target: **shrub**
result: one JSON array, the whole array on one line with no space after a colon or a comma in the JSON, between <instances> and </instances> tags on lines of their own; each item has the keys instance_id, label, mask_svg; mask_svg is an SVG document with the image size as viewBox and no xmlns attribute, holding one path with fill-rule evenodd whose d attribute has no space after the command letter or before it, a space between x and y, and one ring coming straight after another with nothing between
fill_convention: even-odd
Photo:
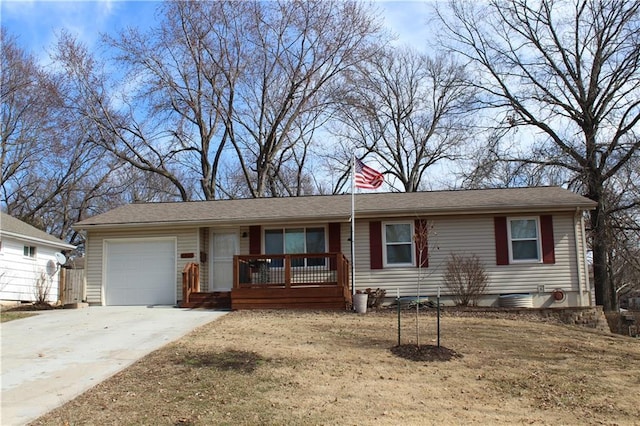
<instances>
[{"instance_id":1,"label":"shrub","mask_svg":"<svg viewBox=\"0 0 640 426\"><path fill-rule=\"evenodd\" d=\"M447 263L447 268L444 278L444 282L455 302L457 306L467 306L471 303L472 306L476 306L479 298L485 291L488 284L488 277L484 267L476 255L466 257L452 253Z\"/></svg>"},{"instance_id":2,"label":"shrub","mask_svg":"<svg viewBox=\"0 0 640 426\"><path fill-rule=\"evenodd\" d=\"M378 308L384 300L386 294L386 290L378 288L375 291L370 288L366 288L365 292L368 296L367 304L369 308Z\"/></svg>"},{"instance_id":3,"label":"shrub","mask_svg":"<svg viewBox=\"0 0 640 426\"><path fill-rule=\"evenodd\" d=\"M49 301L49 296L52 285L52 282L43 271L41 271L35 281L34 291L34 295L36 300L36 304L47 304Z\"/></svg>"}]
</instances>

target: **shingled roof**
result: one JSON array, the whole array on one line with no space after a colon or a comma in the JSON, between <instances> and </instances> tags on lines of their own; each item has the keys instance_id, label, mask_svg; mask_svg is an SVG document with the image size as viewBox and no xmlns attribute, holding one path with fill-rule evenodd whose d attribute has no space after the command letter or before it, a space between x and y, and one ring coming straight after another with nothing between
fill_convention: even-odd
<instances>
[{"instance_id":1,"label":"shingled roof","mask_svg":"<svg viewBox=\"0 0 640 426\"><path fill-rule=\"evenodd\" d=\"M175 225L254 224L278 222L349 221L351 209L351 194L339 195L245 199L187 202L129 204L74 224L74 229L109 228L131 226ZM596 207L594 202L582 196L558 187L534 187L526 188L439 191L407 193L370 193L356 194L355 199L356 218L391 217L423 215L501 213L544 211L572 211L576 209L588 210Z\"/></svg>"},{"instance_id":2,"label":"shingled roof","mask_svg":"<svg viewBox=\"0 0 640 426\"><path fill-rule=\"evenodd\" d=\"M41 243L42 244L64 249L71 249L75 247L54 236L49 234L3 212L0 212L0 235L10 236L18 239Z\"/></svg>"}]
</instances>

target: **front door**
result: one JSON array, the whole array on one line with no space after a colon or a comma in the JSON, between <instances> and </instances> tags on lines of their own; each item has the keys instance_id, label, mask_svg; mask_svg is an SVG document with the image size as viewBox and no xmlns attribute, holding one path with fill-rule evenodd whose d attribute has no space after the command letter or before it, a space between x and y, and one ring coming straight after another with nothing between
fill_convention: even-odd
<instances>
[{"instance_id":1,"label":"front door","mask_svg":"<svg viewBox=\"0 0 640 426\"><path fill-rule=\"evenodd\" d=\"M233 286L233 256L238 254L238 234L234 231L213 231L211 241L212 246L211 250L212 256L211 265L211 291L230 291Z\"/></svg>"}]
</instances>

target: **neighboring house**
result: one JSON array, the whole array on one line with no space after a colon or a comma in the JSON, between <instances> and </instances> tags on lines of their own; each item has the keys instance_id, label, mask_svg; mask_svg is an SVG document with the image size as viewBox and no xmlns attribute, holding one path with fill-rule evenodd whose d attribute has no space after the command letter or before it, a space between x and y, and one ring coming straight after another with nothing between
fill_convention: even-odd
<instances>
[{"instance_id":1,"label":"neighboring house","mask_svg":"<svg viewBox=\"0 0 640 426\"><path fill-rule=\"evenodd\" d=\"M416 296L419 271L423 274L420 296L435 296L440 285L444 301L448 298L442 280L449 254L477 255L486 269L491 283L481 304L494 306L502 294L531 294L534 306L589 306L591 302L585 239L584 212L595 207L595 203L584 197L557 187L526 188L402 193L368 193L355 195L355 288L349 283L351 254L351 195L318 196L164 203L129 204L78 223L73 227L86 233L87 301L92 304L109 305L174 304L183 298L182 272L187 264L197 263L201 292L230 292L234 308L249 307L241 302L251 291L253 307L304 307L293 300L302 287L317 297L330 294L321 283L337 283L351 289L383 288L391 296ZM427 222L432 228L429 236L428 257L420 268L417 248L413 237L417 225ZM287 289L278 303L259 304L283 287Z\"/></svg>"},{"instance_id":2,"label":"neighboring house","mask_svg":"<svg viewBox=\"0 0 640 426\"><path fill-rule=\"evenodd\" d=\"M56 302L59 297L59 266L56 254L66 250L71 250L76 247L13 217L0 211L0 300L29 302L36 301L41 298L51 302Z\"/></svg>"},{"instance_id":3,"label":"neighboring house","mask_svg":"<svg viewBox=\"0 0 640 426\"><path fill-rule=\"evenodd\" d=\"M632 310L636 310L640 311L640 290L632 290L624 293L619 299L619 304L621 308Z\"/></svg>"}]
</instances>

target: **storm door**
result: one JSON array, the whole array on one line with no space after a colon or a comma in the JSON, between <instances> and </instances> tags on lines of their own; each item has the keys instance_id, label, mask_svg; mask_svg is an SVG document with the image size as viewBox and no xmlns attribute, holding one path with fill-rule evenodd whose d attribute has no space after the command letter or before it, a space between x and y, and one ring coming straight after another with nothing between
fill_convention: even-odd
<instances>
[{"instance_id":1,"label":"storm door","mask_svg":"<svg viewBox=\"0 0 640 426\"><path fill-rule=\"evenodd\" d=\"M234 231L213 231L211 241L211 284L211 291L230 291L233 286L233 256L238 254L238 234Z\"/></svg>"}]
</instances>

